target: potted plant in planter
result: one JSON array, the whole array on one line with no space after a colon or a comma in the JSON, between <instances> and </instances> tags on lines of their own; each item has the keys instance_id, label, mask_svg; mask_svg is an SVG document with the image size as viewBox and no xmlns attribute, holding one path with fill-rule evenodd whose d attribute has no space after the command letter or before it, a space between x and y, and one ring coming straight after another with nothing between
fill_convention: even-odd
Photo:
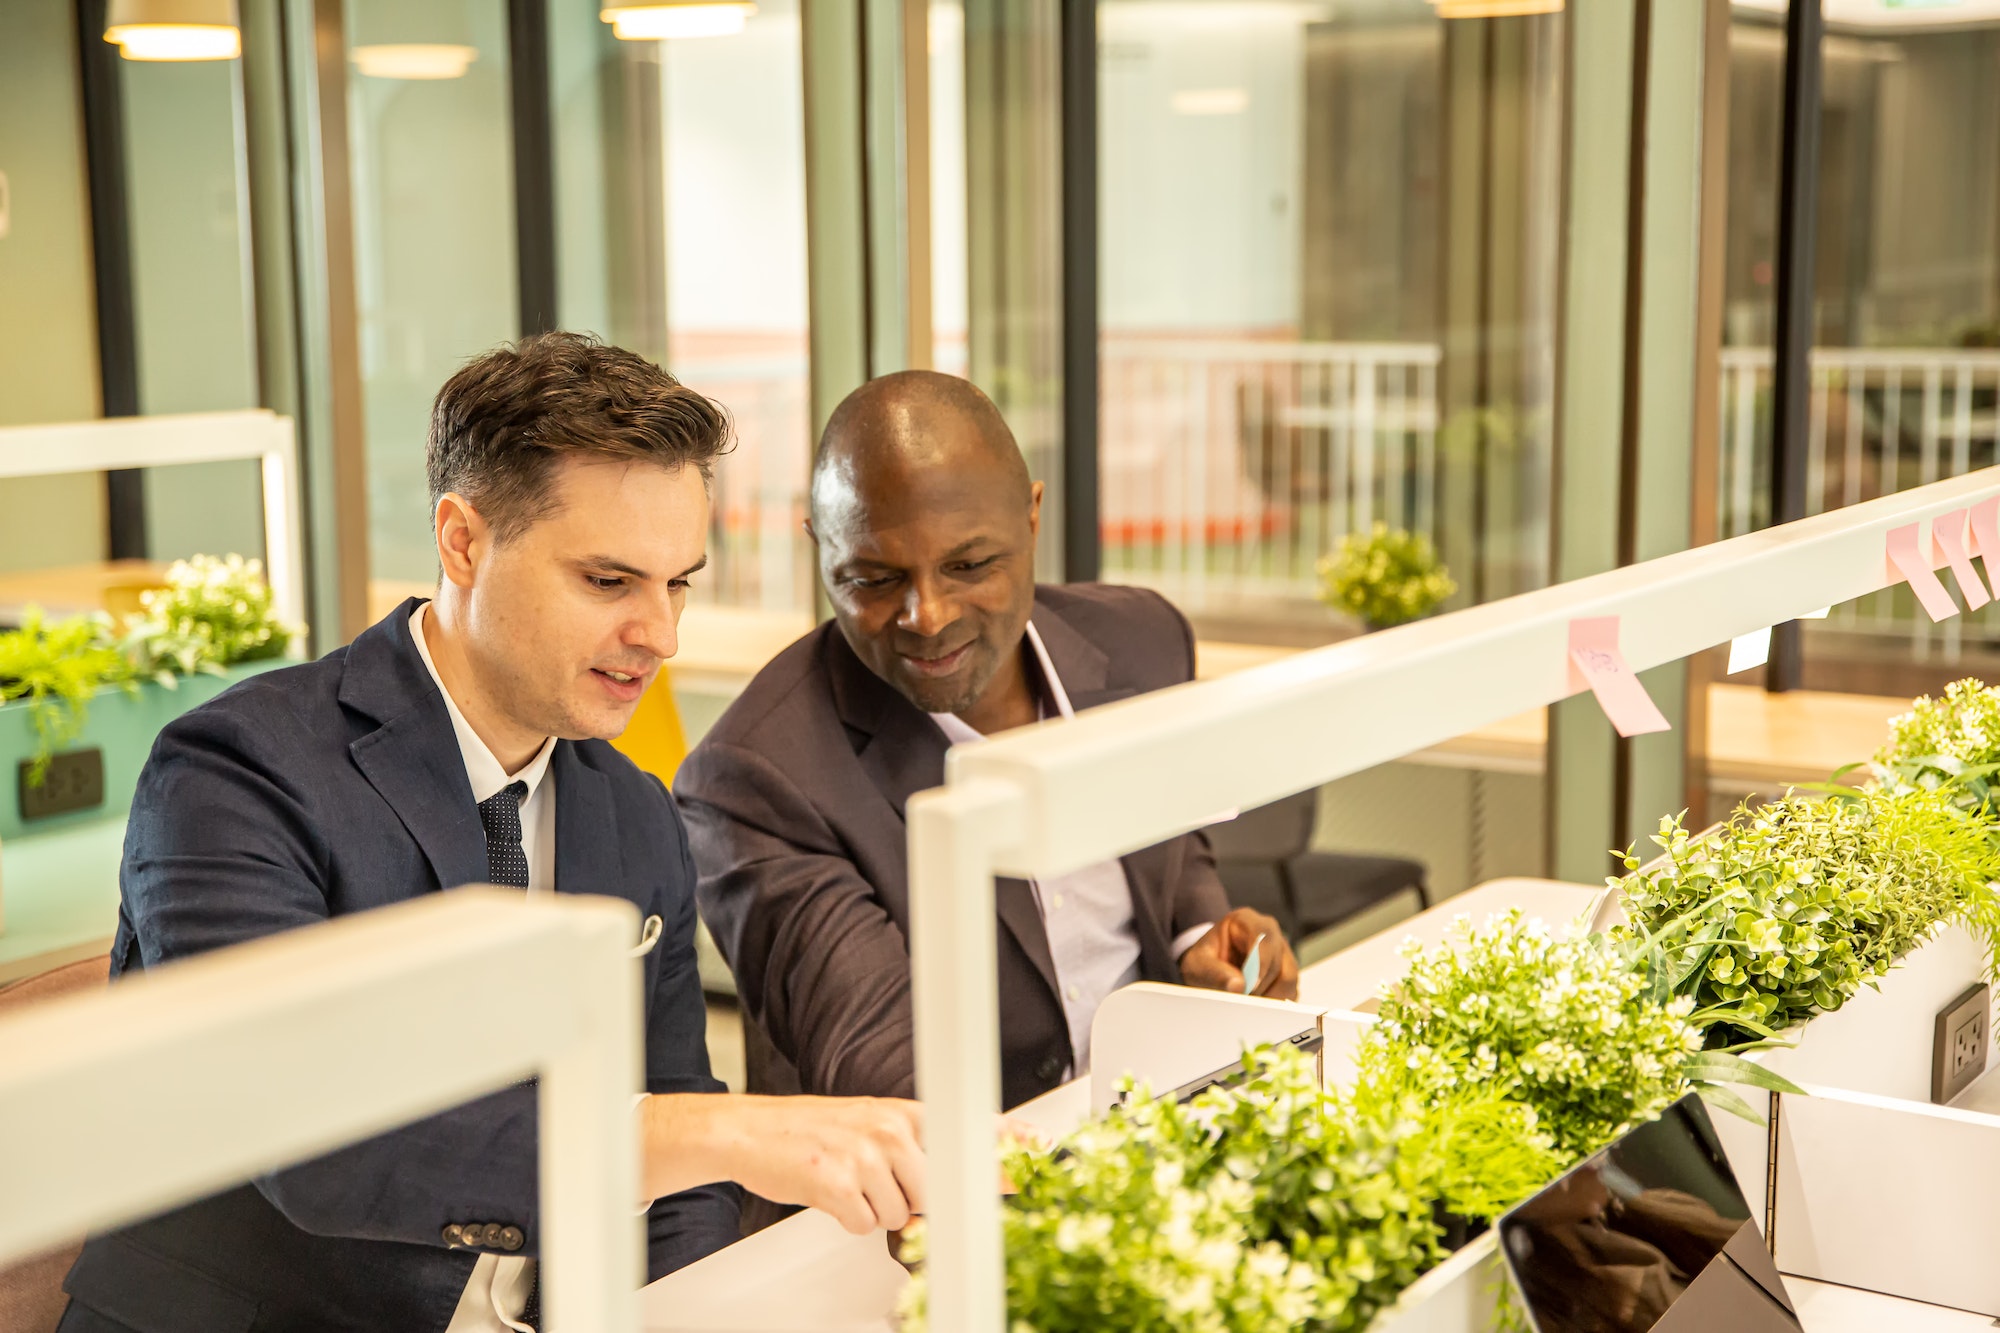
<instances>
[{"instance_id":1,"label":"potted plant in planter","mask_svg":"<svg viewBox=\"0 0 2000 1333\"><path fill-rule=\"evenodd\" d=\"M1378 522L1367 536L1350 533L1341 538L1334 553L1321 560L1318 569L1322 584L1320 600L1359 619L1371 631L1426 617L1458 590L1427 537Z\"/></svg>"},{"instance_id":2,"label":"potted plant in planter","mask_svg":"<svg viewBox=\"0 0 2000 1333\"><path fill-rule=\"evenodd\" d=\"M1821 798L1795 792L1762 807L1740 806L1730 819L1700 837L1688 835L1678 816L1665 818L1655 839L1664 854L1646 867L1629 853L1621 887L1630 921L1612 934L1651 954L1654 973L1693 1006L1692 1019L1709 1030L1711 1046L1770 1037L1840 1007L1952 920L1965 925L1993 949L2000 940L2000 856L1987 826L1964 812L1952 788L1876 785L1860 789L1830 788Z\"/></svg>"},{"instance_id":3,"label":"potted plant in planter","mask_svg":"<svg viewBox=\"0 0 2000 1333\"><path fill-rule=\"evenodd\" d=\"M1687 1000L1663 1000L1632 958L1600 938L1562 940L1515 912L1476 929L1462 919L1439 949L1414 955L1411 973L1386 989L1379 1020L1359 1046L1353 1087L1323 1088L1310 1061L1289 1049L1250 1052L1243 1083L1208 1089L1183 1106L1141 1094L1054 1146L1017 1146L1007 1153L1008 1176L1020 1187L1004 1208L1010 1325L1051 1333L1304 1329L1311 1333L1350 1333L1367 1328L1452 1250L1455 1218L1481 1226L1625 1129L1653 1115L1691 1086L1721 1080L1790 1087L1735 1056L1703 1051ZM905 1293L905 1330L924 1326L922 1273ZM920 1226L903 1257L921 1260Z\"/></svg>"},{"instance_id":4,"label":"potted plant in planter","mask_svg":"<svg viewBox=\"0 0 2000 1333\"><path fill-rule=\"evenodd\" d=\"M142 612L116 624L109 616L82 616L48 624L32 611L24 628L0 635L0 785L0 839L120 812L127 806L153 737L168 721L245 676L282 664L284 653L301 631L276 620L259 561L199 556L171 566L166 587L142 595ZM101 799L79 810L27 819L57 757L72 749L99 751Z\"/></svg>"}]
</instances>

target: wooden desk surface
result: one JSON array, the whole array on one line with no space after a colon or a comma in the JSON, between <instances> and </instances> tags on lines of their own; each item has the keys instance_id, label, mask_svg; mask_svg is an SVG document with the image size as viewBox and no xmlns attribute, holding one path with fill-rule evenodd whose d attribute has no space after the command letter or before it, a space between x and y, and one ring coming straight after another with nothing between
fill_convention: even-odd
<instances>
[{"instance_id":1,"label":"wooden desk surface","mask_svg":"<svg viewBox=\"0 0 2000 1333\"><path fill-rule=\"evenodd\" d=\"M105 609L117 613L139 610L138 594L147 589L165 586L166 565L143 560L124 560L0 575L0 625L17 624L28 605L38 606L53 619Z\"/></svg>"}]
</instances>

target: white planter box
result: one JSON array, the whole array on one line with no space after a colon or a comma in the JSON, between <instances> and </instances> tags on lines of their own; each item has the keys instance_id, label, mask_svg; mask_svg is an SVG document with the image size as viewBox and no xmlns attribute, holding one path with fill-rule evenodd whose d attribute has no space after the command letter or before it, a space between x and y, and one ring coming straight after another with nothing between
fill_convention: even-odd
<instances>
[{"instance_id":1,"label":"white planter box","mask_svg":"<svg viewBox=\"0 0 2000 1333\"><path fill-rule=\"evenodd\" d=\"M1934 1016L1985 976L1985 947L1964 928L1946 926L1871 989L1789 1034L1796 1047L1764 1053L1760 1061L1806 1088L1812 1096L1775 1096L1777 1169L1769 1160L1773 1135L1730 1116L1715 1116L1733 1167L1754 1207L1763 1207L1780 1271L1991 1316L2000 1315L2000 1265L1993 1262L1992 1198L2000 1191L2000 1116L1968 1107L2000 1101L1995 1052L1988 1023L1988 1075L1947 1108L1929 1101Z\"/></svg>"}]
</instances>

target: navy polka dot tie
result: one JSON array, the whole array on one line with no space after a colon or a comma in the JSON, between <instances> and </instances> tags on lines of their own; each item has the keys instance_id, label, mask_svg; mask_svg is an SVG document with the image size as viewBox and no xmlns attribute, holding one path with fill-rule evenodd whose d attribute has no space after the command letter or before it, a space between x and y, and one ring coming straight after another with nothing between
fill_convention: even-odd
<instances>
[{"instance_id":1,"label":"navy polka dot tie","mask_svg":"<svg viewBox=\"0 0 2000 1333\"><path fill-rule=\"evenodd\" d=\"M489 883L528 889L530 882L529 868L522 844L520 805L527 791L526 782L516 781L477 806L486 837Z\"/></svg>"}]
</instances>

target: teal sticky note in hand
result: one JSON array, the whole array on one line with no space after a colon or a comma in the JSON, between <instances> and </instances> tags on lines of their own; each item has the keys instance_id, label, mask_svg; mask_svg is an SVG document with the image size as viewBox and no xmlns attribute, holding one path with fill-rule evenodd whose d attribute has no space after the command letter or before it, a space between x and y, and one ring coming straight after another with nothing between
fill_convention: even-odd
<instances>
[{"instance_id":1,"label":"teal sticky note in hand","mask_svg":"<svg viewBox=\"0 0 2000 1333\"><path fill-rule=\"evenodd\" d=\"M1261 958L1261 945L1268 936L1261 933L1254 942L1243 965L1242 972L1244 980L1244 995L1251 995L1255 993L1260 974Z\"/></svg>"}]
</instances>

